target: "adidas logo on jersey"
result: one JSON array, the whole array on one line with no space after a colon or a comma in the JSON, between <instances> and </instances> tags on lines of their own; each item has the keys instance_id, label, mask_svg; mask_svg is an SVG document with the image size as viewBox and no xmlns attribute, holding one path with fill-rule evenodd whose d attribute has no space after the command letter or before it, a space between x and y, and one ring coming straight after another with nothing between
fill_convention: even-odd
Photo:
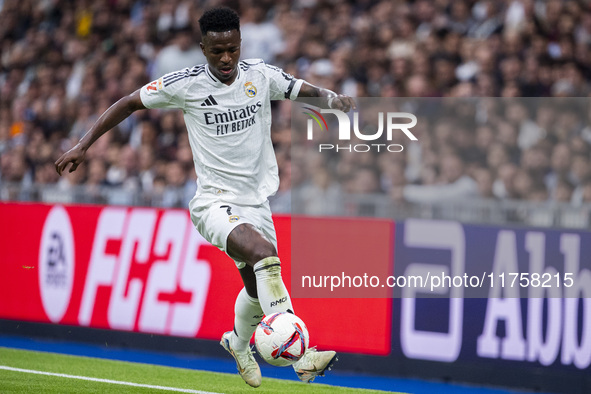
<instances>
[{"instance_id":1,"label":"adidas logo on jersey","mask_svg":"<svg viewBox=\"0 0 591 394\"><path fill-rule=\"evenodd\" d=\"M209 95L205 101L200 105L203 106L209 106L218 105L217 101L216 101L212 95Z\"/></svg>"}]
</instances>

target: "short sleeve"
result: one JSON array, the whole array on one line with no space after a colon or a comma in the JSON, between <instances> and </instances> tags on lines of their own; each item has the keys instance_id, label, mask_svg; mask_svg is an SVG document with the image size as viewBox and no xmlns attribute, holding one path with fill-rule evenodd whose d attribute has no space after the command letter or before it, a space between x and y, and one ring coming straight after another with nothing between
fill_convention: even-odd
<instances>
[{"instance_id":1,"label":"short sleeve","mask_svg":"<svg viewBox=\"0 0 591 394\"><path fill-rule=\"evenodd\" d=\"M287 73L280 68L275 66L265 64L265 74L269 80L270 94L270 100L282 100L286 99L295 100L303 83L304 80L298 79Z\"/></svg>"},{"instance_id":2,"label":"short sleeve","mask_svg":"<svg viewBox=\"0 0 591 394\"><path fill-rule=\"evenodd\" d=\"M185 105L185 101L186 83L189 79L185 77L189 76L189 69L185 69L180 71L167 74L162 77L143 86L140 90L140 97L145 107L148 108L183 109Z\"/></svg>"}]
</instances>

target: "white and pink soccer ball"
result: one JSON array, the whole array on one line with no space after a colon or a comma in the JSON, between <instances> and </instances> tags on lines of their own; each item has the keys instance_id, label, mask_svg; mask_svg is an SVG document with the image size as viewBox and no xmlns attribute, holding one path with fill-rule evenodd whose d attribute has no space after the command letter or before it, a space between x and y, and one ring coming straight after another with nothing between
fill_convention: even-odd
<instances>
[{"instance_id":1,"label":"white and pink soccer ball","mask_svg":"<svg viewBox=\"0 0 591 394\"><path fill-rule=\"evenodd\" d=\"M309 335L306 326L302 320L294 314L286 312L278 312L265 317L256 328L255 335L255 343L258 353L267 363L277 366L288 366L298 361L304 354L309 344Z\"/></svg>"}]
</instances>

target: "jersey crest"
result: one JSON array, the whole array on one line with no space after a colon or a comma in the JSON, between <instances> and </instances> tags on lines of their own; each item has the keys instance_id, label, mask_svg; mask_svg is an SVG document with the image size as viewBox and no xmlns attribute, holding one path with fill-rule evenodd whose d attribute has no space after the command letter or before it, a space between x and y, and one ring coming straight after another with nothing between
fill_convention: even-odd
<instances>
[{"instance_id":1,"label":"jersey crest","mask_svg":"<svg viewBox=\"0 0 591 394\"><path fill-rule=\"evenodd\" d=\"M256 88L253 84L252 82L248 82L244 85L245 87L245 92L247 96L251 98L255 97L257 93L257 89Z\"/></svg>"}]
</instances>

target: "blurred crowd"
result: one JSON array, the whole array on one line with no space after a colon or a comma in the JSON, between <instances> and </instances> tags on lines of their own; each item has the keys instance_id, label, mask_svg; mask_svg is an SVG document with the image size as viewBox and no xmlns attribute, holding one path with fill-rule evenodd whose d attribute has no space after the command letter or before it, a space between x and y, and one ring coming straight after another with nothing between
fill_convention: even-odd
<instances>
[{"instance_id":1,"label":"blurred crowd","mask_svg":"<svg viewBox=\"0 0 591 394\"><path fill-rule=\"evenodd\" d=\"M358 98L358 129L362 136L374 135L379 128L379 113L399 112L416 114L417 124L408 130L419 140L413 142L400 130L393 130L391 140L387 139L386 126L378 140L364 140L352 132L350 140L338 140L338 123L331 123L332 115L325 115L330 133L317 133L322 136L312 141L305 138L292 138L291 190L297 192L295 203L298 209L309 214L342 214L344 206L337 203L343 194L387 195L394 205L404 209L404 203L432 204L442 202L469 202L476 203L515 200L534 204L567 204L573 207L591 203L591 101L583 97L506 98L446 97L435 100L428 98ZM307 120L305 115L294 114L293 122L299 129L306 130L300 123Z\"/></svg>"},{"instance_id":2,"label":"blurred crowd","mask_svg":"<svg viewBox=\"0 0 591 394\"><path fill-rule=\"evenodd\" d=\"M86 163L75 172L58 177L53 163L61 153L73 146L105 110L119 98L170 71L206 62L198 45L201 39L197 21L204 9L221 4L239 11L242 27L242 58L262 58L311 83L356 97L545 97L539 108L494 103L459 117L451 109L446 118L420 127L419 142L398 153L361 153L318 156L292 149L290 102L274 103L273 136L282 184L273 205L280 210L289 210L289 191L295 188L314 198L342 193L387 194L394 201L418 202L469 197L579 203L591 202L591 130L588 117L574 116L568 105L559 105L565 97L578 97L579 110L588 113L591 75L591 7L583 0L309 0L281 1L229 0L225 1L189 0L0 0L0 184L19 184L23 190L36 185L50 185L63 194L75 189L91 196L104 186L129 193L158 195L161 205L184 207L196 189L195 174L182 114L178 111L139 111L97 141L88 152Z\"/></svg>"}]
</instances>

